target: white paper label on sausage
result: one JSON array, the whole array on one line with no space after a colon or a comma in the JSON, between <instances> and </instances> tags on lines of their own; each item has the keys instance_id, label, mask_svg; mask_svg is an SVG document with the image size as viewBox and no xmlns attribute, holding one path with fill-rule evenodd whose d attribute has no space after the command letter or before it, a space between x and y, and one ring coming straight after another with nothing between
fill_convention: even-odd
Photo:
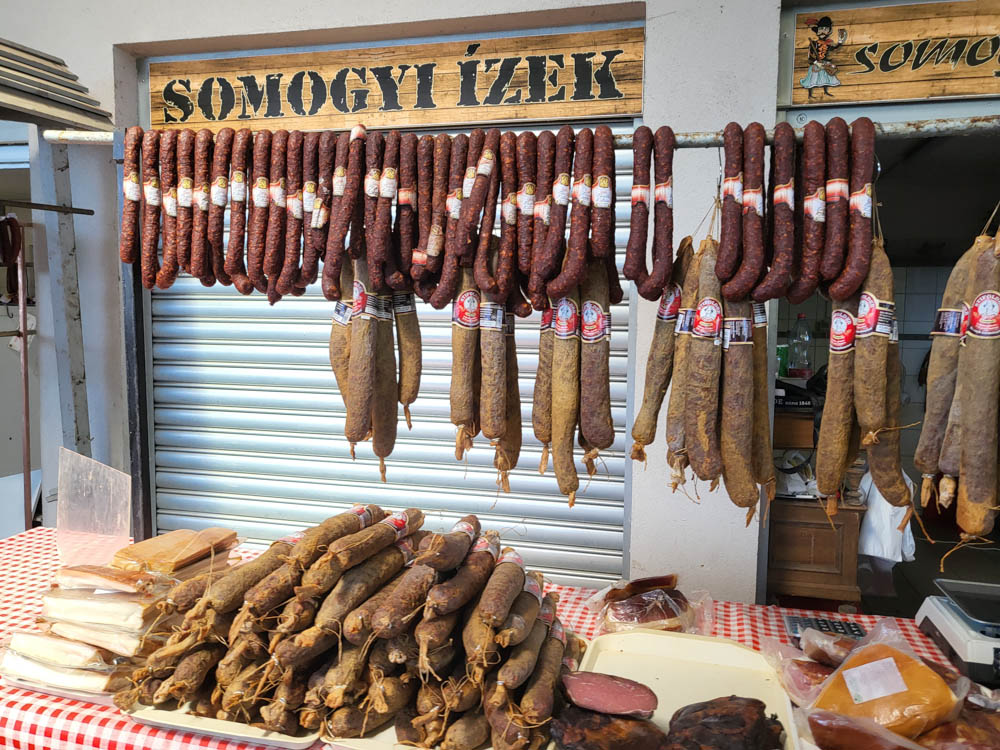
<instances>
[{"instance_id":1,"label":"white paper label on sausage","mask_svg":"<svg viewBox=\"0 0 1000 750\"><path fill-rule=\"evenodd\" d=\"M464 533L469 536L470 542L474 540L476 536L475 528L469 522L463 521L458 521L453 526L451 530L452 533Z\"/></svg>"},{"instance_id":2,"label":"white paper label on sausage","mask_svg":"<svg viewBox=\"0 0 1000 750\"><path fill-rule=\"evenodd\" d=\"M203 185L196 189L193 194L193 204L199 209L207 212L209 208L209 190L207 185Z\"/></svg>"},{"instance_id":3,"label":"white paper label on sausage","mask_svg":"<svg viewBox=\"0 0 1000 750\"><path fill-rule=\"evenodd\" d=\"M459 197L460 201L464 197L470 197L476 176L476 167L469 167L466 171L462 186L462 192Z\"/></svg>"},{"instance_id":4,"label":"white paper label on sausage","mask_svg":"<svg viewBox=\"0 0 1000 750\"><path fill-rule=\"evenodd\" d=\"M650 192L649 185L633 185L631 192L631 205L634 207L641 203L645 205L648 211L650 204Z\"/></svg>"},{"instance_id":5,"label":"white paper label on sausage","mask_svg":"<svg viewBox=\"0 0 1000 750\"><path fill-rule=\"evenodd\" d=\"M479 305L479 325L480 329L486 329L498 331L502 331L504 323L504 309L502 304L486 301L482 301Z\"/></svg>"},{"instance_id":6,"label":"white paper label on sausage","mask_svg":"<svg viewBox=\"0 0 1000 750\"><path fill-rule=\"evenodd\" d=\"M296 191L296 192L287 197L286 204L287 209L295 219L301 220L303 217L303 202L300 191Z\"/></svg>"},{"instance_id":7,"label":"white paper label on sausage","mask_svg":"<svg viewBox=\"0 0 1000 750\"><path fill-rule=\"evenodd\" d=\"M540 604L543 599L542 591L537 578L533 575L528 575L525 579L525 583L523 589L528 593L536 597Z\"/></svg>"},{"instance_id":8,"label":"white paper label on sausage","mask_svg":"<svg viewBox=\"0 0 1000 750\"><path fill-rule=\"evenodd\" d=\"M864 218L871 218L872 214L872 195L871 184L868 183L860 190L850 194L849 208L853 211L858 211Z\"/></svg>"},{"instance_id":9,"label":"white paper label on sausage","mask_svg":"<svg viewBox=\"0 0 1000 750\"><path fill-rule=\"evenodd\" d=\"M269 188L271 202L276 206L284 208L286 203L286 183L284 178L282 178L275 182L271 182Z\"/></svg>"},{"instance_id":10,"label":"white paper label on sausage","mask_svg":"<svg viewBox=\"0 0 1000 750\"><path fill-rule=\"evenodd\" d=\"M552 199L559 205L565 206L569 204L571 193L571 183L569 174L563 172L554 182L552 188Z\"/></svg>"},{"instance_id":11,"label":"white paper label on sausage","mask_svg":"<svg viewBox=\"0 0 1000 750\"><path fill-rule=\"evenodd\" d=\"M789 210L794 211L794 205L795 201L794 194L794 182L790 181L787 183L778 185L774 187L773 202L773 206L778 206L783 204L787 206Z\"/></svg>"},{"instance_id":12,"label":"white paper label on sausage","mask_svg":"<svg viewBox=\"0 0 1000 750\"><path fill-rule=\"evenodd\" d=\"M245 203L247 198L246 174L242 171L234 171L231 176L230 185L230 201L238 203Z\"/></svg>"},{"instance_id":13,"label":"white paper label on sausage","mask_svg":"<svg viewBox=\"0 0 1000 750\"><path fill-rule=\"evenodd\" d=\"M591 198L592 176L586 173L582 179L574 182L572 192L572 196L578 204L585 206L590 206L591 202Z\"/></svg>"},{"instance_id":14,"label":"white paper label on sausage","mask_svg":"<svg viewBox=\"0 0 1000 750\"><path fill-rule=\"evenodd\" d=\"M332 315L332 321L337 324L344 326L349 325L353 312L353 306L340 301L335 302L334 311Z\"/></svg>"},{"instance_id":15,"label":"white paper label on sausage","mask_svg":"<svg viewBox=\"0 0 1000 750\"><path fill-rule=\"evenodd\" d=\"M366 528L371 525L372 519L372 515L367 506L358 504L352 507L349 512L357 515L360 523L360 526L359 530Z\"/></svg>"},{"instance_id":16,"label":"white paper label on sausage","mask_svg":"<svg viewBox=\"0 0 1000 750\"><path fill-rule=\"evenodd\" d=\"M416 312L414 293L404 292L394 292L392 295L392 308L395 316L410 314Z\"/></svg>"},{"instance_id":17,"label":"white paper label on sausage","mask_svg":"<svg viewBox=\"0 0 1000 750\"><path fill-rule=\"evenodd\" d=\"M804 215L816 223L825 223L826 216L825 211L826 203L825 188L821 185L814 193L805 197L804 202Z\"/></svg>"},{"instance_id":18,"label":"white paper label on sausage","mask_svg":"<svg viewBox=\"0 0 1000 750\"><path fill-rule=\"evenodd\" d=\"M316 183L312 181L308 181L304 183L302 191L303 203L303 211L311 214L314 210L316 195Z\"/></svg>"},{"instance_id":19,"label":"white paper label on sausage","mask_svg":"<svg viewBox=\"0 0 1000 750\"><path fill-rule=\"evenodd\" d=\"M407 206L416 207L416 191L411 188L399 188L397 191L397 198L398 206Z\"/></svg>"},{"instance_id":20,"label":"white paper label on sausage","mask_svg":"<svg viewBox=\"0 0 1000 750\"><path fill-rule=\"evenodd\" d=\"M171 188L166 192L162 194L162 201L164 210L169 217L176 217L177 201L177 188Z\"/></svg>"},{"instance_id":21,"label":"white paper label on sausage","mask_svg":"<svg viewBox=\"0 0 1000 750\"><path fill-rule=\"evenodd\" d=\"M262 177L256 180L252 189L252 199L255 207L259 209L267 208L269 204L269 187L266 179Z\"/></svg>"},{"instance_id":22,"label":"white paper label on sausage","mask_svg":"<svg viewBox=\"0 0 1000 750\"><path fill-rule=\"evenodd\" d=\"M318 197L314 205L311 221L312 228L319 229L323 228L326 225L329 218L329 211L327 207Z\"/></svg>"},{"instance_id":23,"label":"white paper label on sausage","mask_svg":"<svg viewBox=\"0 0 1000 750\"><path fill-rule=\"evenodd\" d=\"M331 182L332 192L332 196L343 196L346 188L347 177L346 174L346 170L342 166L337 168L333 175Z\"/></svg>"},{"instance_id":24,"label":"white paper label on sausage","mask_svg":"<svg viewBox=\"0 0 1000 750\"><path fill-rule=\"evenodd\" d=\"M672 177L664 183L659 183L654 186L654 201L664 203L669 208L673 209L673 186Z\"/></svg>"},{"instance_id":25,"label":"white paper label on sausage","mask_svg":"<svg viewBox=\"0 0 1000 750\"><path fill-rule=\"evenodd\" d=\"M220 176L212 183L210 191L212 204L218 207L225 207L228 203L228 180L225 176Z\"/></svg>"},{"instance_id":26,"label":"white paper label on sausage","mask_svg":"<svg viewBox=\"0 0 1000 750\"><path fill-rule=\"evenodd\" d=\"M177 188L177 201L178 207L190 208L193 204L193 190L192 183L190 178L182 178Z\"/></svg>"},{"instance_id":27,"label":"white paper label on sausage","mask_svg":"<svg viewBox=\"0 0 1000 750\"><path fill-rule=\"evenodd\" d=\"M752 302L753 326L756 327L767 327L767 318L766 303L760 302Z\"/></svg>"},{"instance_id":28,"label":"white paper label on sausage","mask_svg":"<svg viewBox=\"0 0 1000 750\"><path fill-rule=\"evenodd\" d=\"M549 637L559 640L565 647L566 641L566 637L564 627L560 620L556 619L552 624L549 634Z\"/></svg>"},{"instance_id":29,"label":"white paper label on sausage","mask_svg":"<svg viewBox=\"0 0 1000 750\"><path fill-rule=\"evenodd\" d=\"M546 198L545 200L534 204L533 214L535 218L539 218L543 220L544 225L548 226L550 222L550 199Z\"/></svg>"},{"instance_id":30,"label":"white paper label on sausage","mask_svg":"<svg viewBox=\"0 0 1000 750\"><path fill-rule=\"evenodd\" d=\"M142 187L140 186L139 177L137 172L133 172L123 178L123 194L126 199L135 202L139 202L142 198Z\"/></svg>"},{"instance_id":31,"label":"white paper label on sausage","mask_svg":"<svg viewBox=\"0 0 1000 750\"><path fill-rule=\"evenodd\" d=\"M381 171L377 169L372 169L367 174L364 181L364 192L368 197L377 198L379 195L379 186L381 175Z\"/></svg>"},{"instance_id":32,"label":"white paper label on sausage","mask_svg":"<svg viewBox=\"0 0 1000 750\"><path fill-rule=\"evenodd\" d=\"M350 132L350 140L353 141L353 140L366 137L366 129L364 125L358 124L353 127Z\"/></svg>"},{"instance_id":33,"label":"white paper label on sausage","mask_svg":"<svg viewBox=\"0 0 1000 750\"><path fill-rule=\"evenodd\" d=\"M440 226L436 225L432 225L428 235L427 246L425 252L428 257L436 257L441 253L444 243L444 234Z\"/></svg>"},{"instance_id":34,"label":"white paper label on sausage","mask_svg":"<svg viewBox=\"0 0 1000 750\"><path fill-rule=\"evenodd\" d=\"M727 197L732 197L735 203L741 207L743 204L743 175L741 171L735 176L724 178L722 189L723 200Z\"/></svg>"},{"instance_id":35,"label":"white paper label on sausage","mask_svg":"<svg viewBox=\"0 0 1000 750\"><path fill-rule=\"evenodd\" d=\"M764 217L764 198L762 188L745 188L743 192L743 214L747 214L752 210L756 212L760 217Z\"/></svg>"},{"instance_id":36,"label":"white paper label on sausage","mask_svg":"<svg viewBox=\"0 0 1000 750\"><path fill-rule=\"evenodd\" d=\"M380 523L384 524L395 530L397 539L400 539L407 535L408 517L404 511L399 511L383 519Z\"/></svg>"},{"instance_id":37,"label":"white paper label on sausage","mask_svg":"<svg viewBox=\"0 0 1000 750\"><path fill-rule=\"evenodd\" d=\"M446 202L446 207L449 217L454 220L458 220L461 213L462 191L455 191L447 195Z\"/></svg>"},{"instance_id":38,"label":"white paper label on sausage","mask_svg":"<svg viewBox=\"0 0 1000 750\"><path fill-rule=\"evenodd\" d=\"M396 169L390 167L383 170L379 184L379 198L393 199L396 197L397 185L397 173Z\"/></svg>"},{"instance_id":39,"label":"white paper label on sausage","mask_svg":"<svg viewBox=\"0 0 1000 750\"><path fill-rule=\"evenodd\" d=\"M827 202L832 203L840 199L849 200L849 189L848 180L843 178L827 180L825 188Z\"/></svg>"},{"instance_id":40,"label":"white paper label on sausage","mask_svg":"<svg viewBox=\"0 0 1000 750\"><path fill-rule=\"evenodd\" d=\"M592 191L593 206L596 208L607 209L612 207L614 197L611 185L611 181L609 175L599 175L595 182Z\"/></svg>"},{"instance_id":41,"label":"white paper label on sausage","mask_svg":"<svg viewBox=\"0 0 1000 750\"><path fill-rule=\"evenodd\" d=\"M478 163L476 170L476 175L482 175L489 177L492 173L495 163L495 156L492 150L488 149L484 149Z\"/></svg>"},{"instance_id":42,"label":"white paper label on sausage","mask_svg":"<svg viewBox=\"0 0 1000 750\"><path fill-rule=\"evenodd\" d=\"M535 184L527 182L517 194L517 204L519 212L523 215L529 217L533 216L535 201Z\"/></svg>"},{"instance_id":43,"label":"white paper label on sausage","mask_svg":"<svg viewBox=\"0 0 1000 750\"><path fill-rule=\"evenodd\" d=\"M499 542L497 537L483 535L478 538L470 551L470 554L482 551L488 551L492 556L496 560L499 555Z\"/></svg>"},{"instance_id":44,"label":"white paper label on sausage","mask_svg":"<svg viewBox=\"0 0 1000 750\"><path fill-rule=\"evenodd\" d=\"M148 205L157 206L161 205L161 192L158 179L154 178L154 179L143 184L143 193L145 201Z\"/></svg>"},{"instance_id":45,"label":"white paper label on sausage","mask_svg":"<svg viewBox=\"0 0 1000 750\"><path fill-rule=\"evenodd\" d=\"M516 193L512 192L507 197L505 201L503 202L501 211L504 222L509 225L515 225L517 221L518 207L516 200Z\"/></svg>"},{"instance_id":46,"label":"white paper label on sausage","mask_svg":"<svg viewBox=\"0 0 1000 750\"><path fill-rule=\"evenodd\" d=\"M518 552L512 548L510 548L505 551L497 561L497 565L504 563L512 563L517 565L522 568L524 568L524 561Z\"/></svg>"}]
</instances>

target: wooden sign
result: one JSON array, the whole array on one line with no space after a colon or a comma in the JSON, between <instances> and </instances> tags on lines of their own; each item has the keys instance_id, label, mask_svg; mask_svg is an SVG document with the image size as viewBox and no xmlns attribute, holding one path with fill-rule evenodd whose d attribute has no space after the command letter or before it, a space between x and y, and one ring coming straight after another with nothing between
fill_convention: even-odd
<instances>
[{"instance_id":1,"label":"wooden sign","mask_svg":"<svg viewBox=\"0 0 1000 750\"><path fill-rule=\"evenodd\" d=\"M965 1L902 5L800 14L796 16L793 92L793 105L830 104L866 101L891 101L1000 95L1000 0L969 0Z\"/></svg>"},{"instance_id":2,"label":"wooden sign","mask_svg":"<svg viewBox=\"0 0 1000 750\"><path fill-rule=\"evenodd\" d=\"M638 27L613 30L399 46L205 60L150 63L150 118L153 127L220 128L344 129L360 122L372 128L411 127L510 121L579 119L605 115L638 115L642 110L644 28Z\"/></svg>"}]
</instances>

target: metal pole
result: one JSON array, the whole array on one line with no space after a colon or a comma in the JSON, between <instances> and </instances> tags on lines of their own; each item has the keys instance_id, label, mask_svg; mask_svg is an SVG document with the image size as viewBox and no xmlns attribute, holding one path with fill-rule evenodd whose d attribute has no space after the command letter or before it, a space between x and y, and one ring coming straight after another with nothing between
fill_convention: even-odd
<instances>
[{"instance_id":1,"label":"metal pole","mask_svg":"<svg viewBox=\"0 0 1000 750\"><path fill-rule=\"evenodd\" d=\"M33 516L31 481L31 445L28 358L27 309L26 310L27 291L24 259L26 246L24 238L24 232L21 228L21 245L17 260L18 288L19 334L21 343L20 354L20 370L22 382L23 419L22 428L22 464L24 491L24 518L25 530L32 528Z\"/></svg>"},{"instance_id":2,"label":"metal pole","mask_svg":"<svg viewBox=\"0 0 1000 750\"><path fill-rule=\"evenodd\" d=\"M60 143L78 145L113 145L114 137L114 131L87 131L46 129L42 134L45 141L52 143Z\"/></svg>"},{"instance_id":3,"label":"metal pole","mask_svg":"<svg viewBox=\"0 0 1000 750\"><path fill-rule=\"evenodd\" d=\"M68 214L78 214L91 216L95 214L94 210L90 209L78 208L70 206L65 206L10 199L0 199L0 205L11 207L17 207L35 210L46 211Z\"/></svg>"}]
</instances>

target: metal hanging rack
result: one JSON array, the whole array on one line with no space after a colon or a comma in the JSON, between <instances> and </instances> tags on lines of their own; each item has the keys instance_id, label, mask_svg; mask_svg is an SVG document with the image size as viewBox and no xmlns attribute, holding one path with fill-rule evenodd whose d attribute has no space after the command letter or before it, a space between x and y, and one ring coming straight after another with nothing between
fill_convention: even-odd
<instances>
[{"instance_id":1,"label":"metal hanging rack","mask_svg":"<svg viewBox=\"0 0 1000 750\"><path fill-rule=\"evenodd\" d=\"M22 457L24 526L26 530L31 528L34 513L33 509L31 485L31 442L28 364L28 337L35 334L36 330L29 330L27 324L26 244L24 234L26 226L20 225L21 243L17 259L18 297L18 330L0 334L2 338L15 337L20 339L20 372L22 383ZM67 214L94 215L94 210L40 203L28 201L0 198L0 216L6 216L8 209L13 207Z\"/></svg>"}]
</instances>

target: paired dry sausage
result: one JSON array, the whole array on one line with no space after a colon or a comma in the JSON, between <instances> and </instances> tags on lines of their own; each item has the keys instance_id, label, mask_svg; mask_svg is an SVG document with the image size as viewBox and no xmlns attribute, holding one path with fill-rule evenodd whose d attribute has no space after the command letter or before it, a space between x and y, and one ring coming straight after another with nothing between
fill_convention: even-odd
<instances>
[{"instance_id":1,"label":"paired dry sausage","mask_svg":"<svg viewBox=\"0 0 1000 750\"><path fill-rule=\"evenodd\" d=\"M162 289L169 288L175 280L179 269L176 244L177 222L177 152L178 130L166 130L161 134L159 149L161 195L163 208L162 227L163 263L156 275L156 286Z\"/></svg>"},{"instance_id":2,"label":"paired dry sausage","mask_svg":"<svg viewBox=\"0 0 1000 750\"><path fill-rule=\"evenodd\" d=\"M764 270L764 242L763 233L764 207L763 188L764 128L760 123L753 122L743 132L743 173L744 177L742 219L742 256L739 267L734 276L723 285L722 293L727 301L742 301L758 282Z\"/></svg>"},{"instance_id":3,"label":"paired dry sausage","mask_svg":"<svg viewBox=\"0 0 1000 750\"><path fill-rule=\"evenodd\" d=\"M124 136L123 169L123 178L122 189L123 193L122 214L119 244L120 260L125 263L134 263L139 257L141 232L140 226L142 194L141 171L142 146L144 135L143 129L137 125L127 128Z\"/></svg>"},{"instance_id":4,"label":"paired dry sausage","mask_svg":"<svg viewBox=\"0 0 1000 750\"><path fill-rule=\"evenodd\" d=\"M673 130L667 126L659 127L654 136L654 174L655 184L653 190L654 208L653 263L651 272L638 280L637 288L641 296L650 300L659 299L671 275L673 259L673 185L672 170L675 141Z\"/></svg>"},{"instance_id":5,"label":"paired dry sausage","mask_svg":"<svg viewBox=\"0 0 1000 750\"><path fill-rule=\"evenodd\" d=\"M860 117L851 124L851 169L849 211L849 228L847 254L842 272L830 286L829 291L831 298L838 301L848 298L860 288L868 273L872 256L872 210L873 202L872 185L875 151L875 135L874 126L870 118Z\"/></svg>"},{"instance_id":6,"label":"paired dry sausage","mask_svg":"<svg viewBox=\"0 0 1000 750\"><path fill-rule=\"evenodd\" d=\"M743 184L743 129L737 122L729 122L723 132L723 138L725 159L722 189L722 207L719 250L716 273L721 282L727 282L738 269L741 257L741 224Z\"/></svg>"},{"instance_id":7,"label":"paired dry sausage","mask_svg":"<svg viewBox=\"0 0 1000 750\"><path fill-rule=\"evenodd\" d=\"M795 163L795 136L791 124L779 121L774 130L774 143L772 151L775 159L775 171L773 195L771 206L773 214L773 258L769 272L753 291L753 299L760 303L784 295L791 281L795 252L795 210L794 187Z\"/></svg>"},{"instance_id":8,"label":"paired dry sausage","mask_svg":"<svg viewBox=\"0 0 1000 750\"><path fill-rule=\"evenodd\" d=\"M787 297L792 304L801 304L816 291L820 277L820 267L824 252L826 217L825 170L826 161L825 146L825 132L823 126L814 120L805 125L802 152L802 232L802 257L798 277L788 290Z\"/></svg>"}]
</instances>

